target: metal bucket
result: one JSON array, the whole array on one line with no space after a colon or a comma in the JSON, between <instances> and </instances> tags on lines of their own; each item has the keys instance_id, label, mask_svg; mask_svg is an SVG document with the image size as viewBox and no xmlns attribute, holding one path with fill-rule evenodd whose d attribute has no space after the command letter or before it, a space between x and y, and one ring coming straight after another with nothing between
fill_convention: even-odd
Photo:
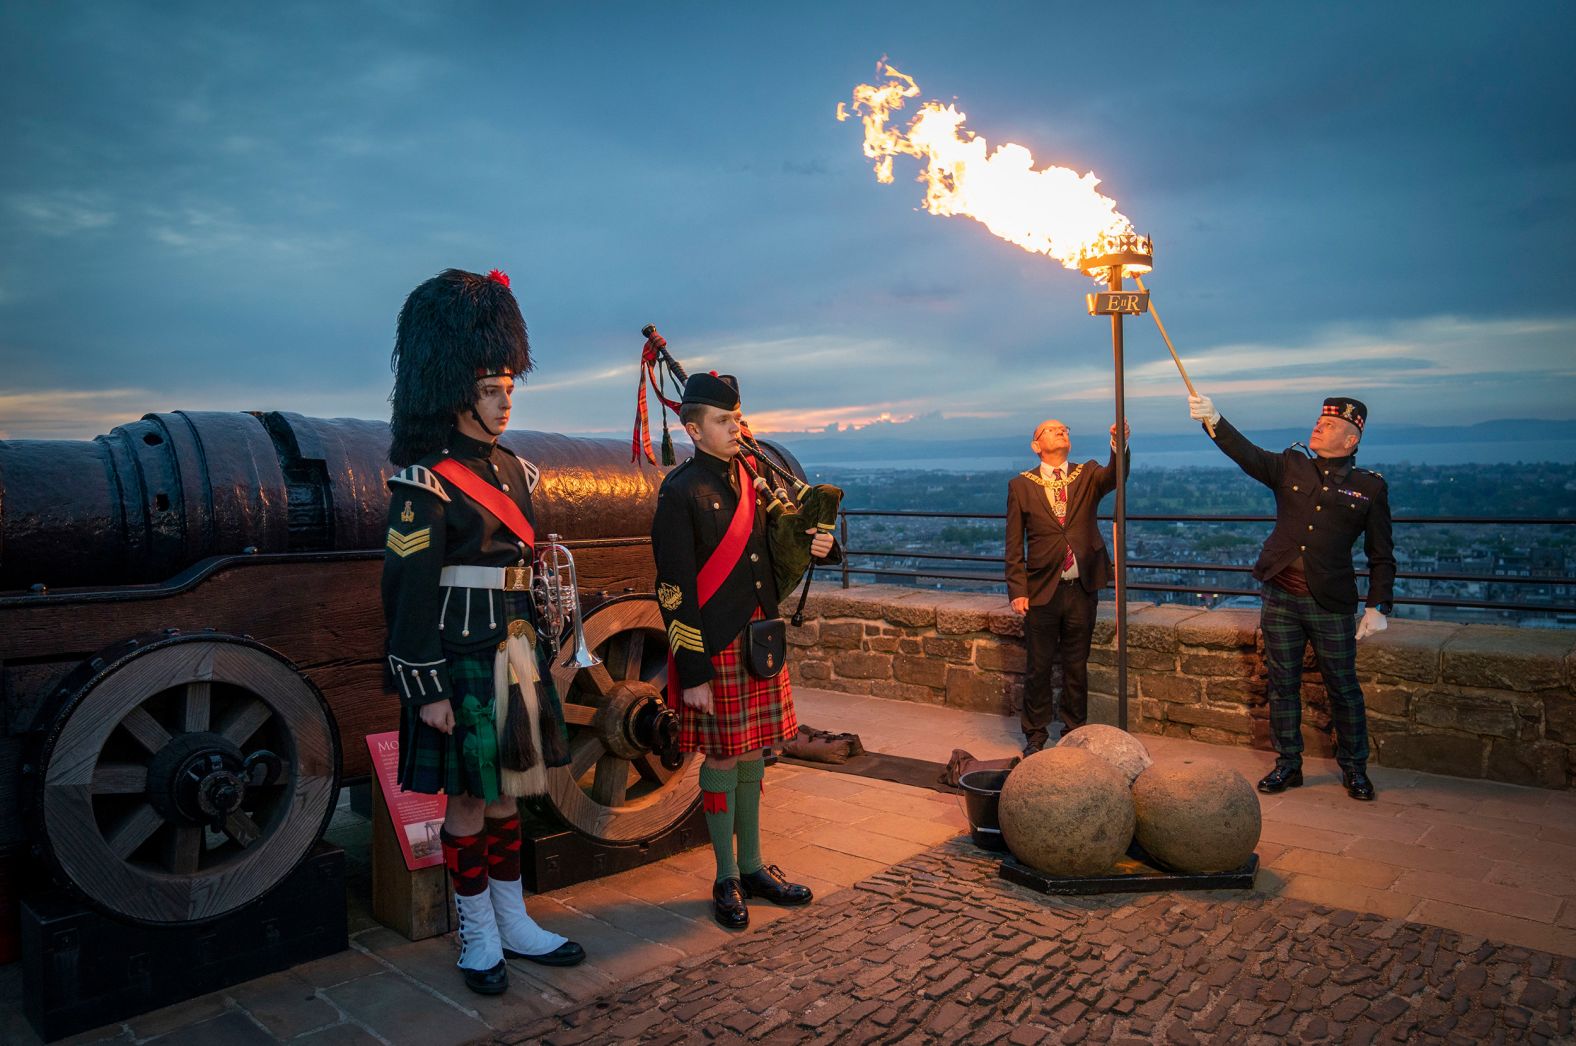
<instances>
[{"instance_id":1,"label":"metal bucket","mask_svg":"<svg viewBox=\"0 0 1576 1046\"><path fill-rule=\"evenodd\" d=\"M998 801L1003 786L1010 772L1006 770L976 770L963 774L959 779L959 787L963 790L965 811L971 828L971 838L976 846L993 851L1006 851L998 820Z\"/></svg>"}]
</instances>

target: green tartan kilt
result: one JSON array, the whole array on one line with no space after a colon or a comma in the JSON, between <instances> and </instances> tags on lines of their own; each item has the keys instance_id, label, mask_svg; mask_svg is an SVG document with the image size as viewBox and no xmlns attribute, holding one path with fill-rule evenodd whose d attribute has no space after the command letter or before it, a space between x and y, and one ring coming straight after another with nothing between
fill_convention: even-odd
<instances>
[{"instance_id":1,"label":"green tartan kilt","mask_svg":"<svg viewBox=\"0 0 1576 1046\"><path fill-rule=\"evenodd\" d=\"M447 651L447 674L455 722L452 734L445 735L421 722L418 708L402 706L398 771L400 789L426 794L469 795L491 802L501 797L499 739L495 724L494 693L495 650L488 648L464 653ZM567 743L561 714L548 713L542 725L545 734L550 728L558 737L544 738L548 767L567 764ZM556 707L559 702L550 676L544 670L539 696ZM546 668L538 655L538 670Z\"/></svg>"}]
</instances>

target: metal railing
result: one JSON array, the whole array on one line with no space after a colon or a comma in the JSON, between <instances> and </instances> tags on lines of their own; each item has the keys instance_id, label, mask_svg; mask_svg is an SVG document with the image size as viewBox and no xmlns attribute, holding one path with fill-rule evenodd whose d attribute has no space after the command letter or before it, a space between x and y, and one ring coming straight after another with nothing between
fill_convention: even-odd
<instances>
[{"instance_id":1,"label":"metal railing","mask_svg":"<svg viewBox=\"0 0 1576 1046\"><path fill-rule=\"evenodd\" d=\"M848 517L885 517L971 520L1005 522L1005 513L938 512L919 510L841 509L838 529L843 553L841 580L846 589L852 575L895 578L949 580L1004 586L1005 556L850 547ZM1142 570L1209 572L1250 575L1253 567L1239 563L1171 562L1127 559L1129 574L1126 586L1129 590L1189 594L1208 597L1260 597L1260 589L1178 584L1134 578L1132 572ZM1557 614L1576 614L1576 603L1520 602L1396 594L1394 603L1419 606ZM1576 577L1555 577L1398 571L1396 581L1437 581L1497 585L1513 585L1576 588ZM1394 516L1393 525L1540 526L1576 526L1576 518L1539 517ZM1273 515L1169 514L1128 514L1127 523L1179 523L1192 524L1275 523ZM938 569L887 569L877 566L854 566L849 561L855 557L882 558L962 564L975 563L990 564L994 570ZM1112 515L1099 515L1100 522L1112 522ZM1359 578L1369 577L1367 569L1355 571Z\"/></svg>"}]
</instances>

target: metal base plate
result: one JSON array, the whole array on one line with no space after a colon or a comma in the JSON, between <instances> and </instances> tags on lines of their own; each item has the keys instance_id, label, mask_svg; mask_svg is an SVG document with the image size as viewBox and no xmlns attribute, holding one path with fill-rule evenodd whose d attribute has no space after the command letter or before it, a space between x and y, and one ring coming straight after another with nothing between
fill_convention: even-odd
<instances>
[{"instance_id":1,"label":"metal base plate","mask_svg":"<svg viewBox=\"0 0 1576 1046\"><path fill-rule=\"evenodd\" d=\"M999 867L1000 878L1035 891L1052 895L1069 896L1185 890L1252 890L1259 861L1258 854L1253 854L1243 866L1231 872L1217 873L1177 873L1163 871L1129 857L1122 858L1108 874L1084 877L1051 876L1030 868L1010 856Z\"/></svg>"}]
</instances>

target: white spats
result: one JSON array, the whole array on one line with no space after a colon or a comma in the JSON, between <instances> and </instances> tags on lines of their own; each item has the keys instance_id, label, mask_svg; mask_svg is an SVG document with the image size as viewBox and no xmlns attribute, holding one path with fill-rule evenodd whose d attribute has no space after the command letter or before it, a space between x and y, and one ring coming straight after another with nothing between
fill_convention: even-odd
<instances>
[{"instance_id":1,"label":"white spats","mask_svg":"<svg viewBox=\"0 0 1576 1046\"><path fill-rule=\"evenodd\" d=\"M567 942L567 938L543 929L527 914L522 881L508 881L490 880L491 902L503 948L522 955L543 955L553 952Z\"/></svg>"},{"instance_id":2,"label":"white spats","mask_svg":"<svg viewBox=\"0 0 1576 1046\"><path fill-rule=\"evenodd\" d=\"M456 894L455 898L459 921L458 934L461 946L461 953L456 965L463 969L485 972L497 966L503 959L498 923L495 918L493 902L490 889L469 897Z\"/></svg>"}]
</instances>

